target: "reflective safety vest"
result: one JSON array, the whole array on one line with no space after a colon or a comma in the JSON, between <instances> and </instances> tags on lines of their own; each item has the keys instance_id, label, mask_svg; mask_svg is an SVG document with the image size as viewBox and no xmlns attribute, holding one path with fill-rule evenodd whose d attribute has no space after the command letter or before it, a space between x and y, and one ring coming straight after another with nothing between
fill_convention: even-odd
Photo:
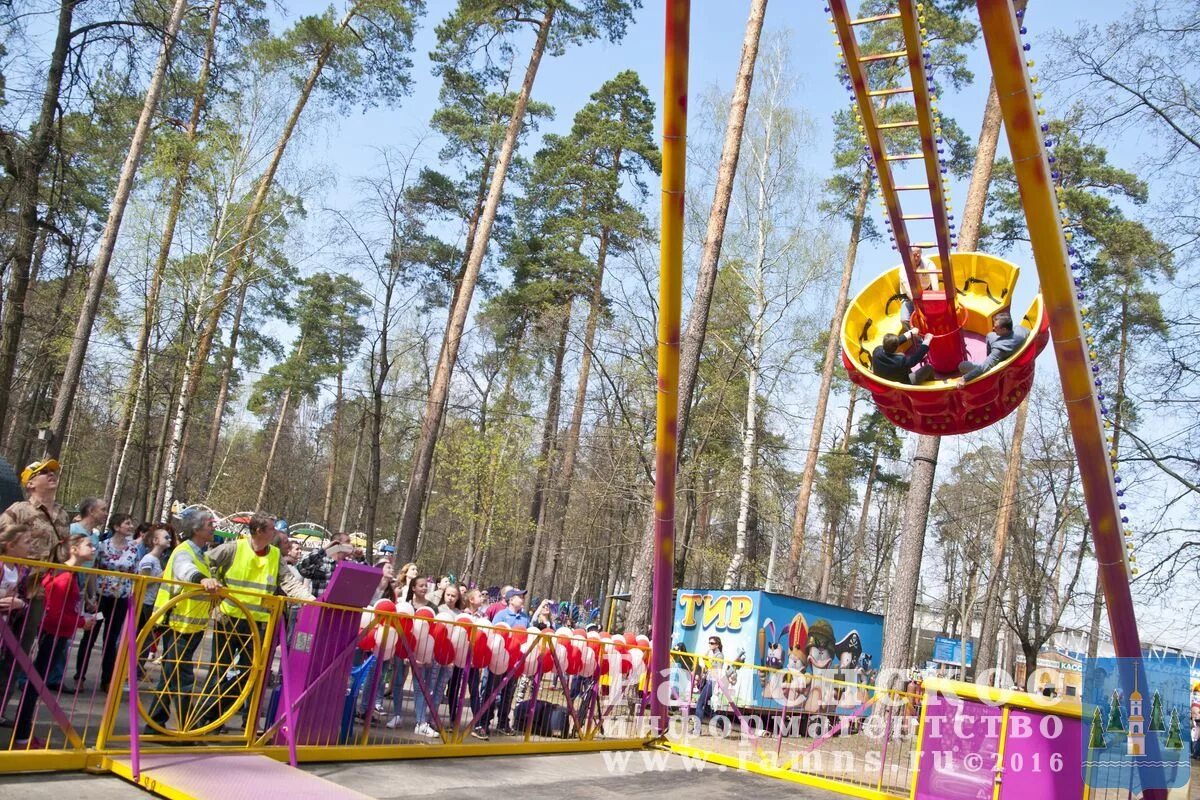
<instances>
[{"instance_id":1,"label":"reflective safety vest","mask_svg":"<svg viewBox=\"0 0 1200 800\"><path fill-rule=\"evenodd\" d=\"M166 624L173 630L183 633L193 633L202 631L208 626L211 610L211 601L207 593L183 600L172 607L166 619L160 619L160 624ZM212 578L211 571L204 554L191 540L185 540L172 552L164 571L164 578L174 579L174 571L175 559L184 548L189 548L193 556L193 562L203 578ZM163 608L174 596L184 591L191 591L192 587L163 583L159 587L154 606L156 612Z\"/></svg>"},{"instance_id":2,"label":"reflective safety vest","mask_svg":"<svg viewBox=\"0 0 1200 800\"><path fill-rule=\"evenodd\" d=\"M237 589L247 589L266 595L273 595L277 589L280 564L280 551L273 545L269 546L265 556L257 555L250 540L244 537L238 540L233 561L223 576L223 581L230 590L230 595L236 598L249 612L251 620L264 623L270 616L270 610L263 602L263 598L255 594L233 591ZM227 599L221 605L221 611L230 617L243 617L244 613L239 606Z\"/></svg>"}]
</instances>

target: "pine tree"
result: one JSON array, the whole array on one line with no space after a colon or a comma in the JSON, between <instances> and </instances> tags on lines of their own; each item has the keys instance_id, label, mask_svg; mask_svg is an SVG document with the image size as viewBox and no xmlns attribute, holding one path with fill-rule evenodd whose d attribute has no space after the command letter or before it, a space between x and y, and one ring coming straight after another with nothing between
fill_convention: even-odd
<instances>
[{"instance_id":1,"label":"pine tree","mask_svg":"<svg viewBox=\"0 0 1200 800\"><path fill-rule=\"evenodd\" d=\"M1153 693L1150 719L1147 730L1160 732L1165 730L1165 726L1163 714L1162 700L1159 690Z\"/></svg>"},{"instance_id":2,"label":"pine tree","mask_svg":"<svg viewBox=\"0 0 1200 800\"><path fill-rule=\"evenodd\" d=\"M1102 716L1099 707L1095 707L1090 729L1089 749L1102 750L1107 748L1107 741L1104 735L1104 726Z\"/></svg>"},{"instance_id":3,"label":"pine tree","mask_svg":"<svg viewBox=\"0 0 1200 800\"><path fill-rule=\"evenodd\" d=\"M1122 719L1120 707L1120 694L1115 690L1112 695L1107 723L1106 727L1108 731L1115 732L1124 732L1125 728Z\"/></svg>"},{"instance_id":4,"label":"pine tree","mask_svg":"<svg viewBox=\"0 0 1200 800\"><path fill-rule=\"evenodd\" d=\"M1170 727L1165 744L1166 749L1181 750L1184 746L1181 734L1181 726L1177 707L1172 709ZM1157 700L1158 696L1156 691L1155 698ZM1155 730L1152 726L1151 730Z\"/></svg>"}]
</instances>

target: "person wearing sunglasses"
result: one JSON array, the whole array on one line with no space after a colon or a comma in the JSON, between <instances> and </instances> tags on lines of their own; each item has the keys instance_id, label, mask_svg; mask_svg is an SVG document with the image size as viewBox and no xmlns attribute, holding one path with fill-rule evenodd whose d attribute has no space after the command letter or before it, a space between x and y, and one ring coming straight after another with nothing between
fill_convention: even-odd
<instances>
[{"instance_id":1,"label":"person wearing sunglasses","mask_svg":"<svg viewBox=\"0 0 1200 800\"><path fill-rule=\"evenodd\" d=\"M724 657L721 638L712 635L708 640L708 651L700 660L701 678L700 691L696 704L696 712L703 723L713 716L713 710L710 703L717 681L722 673Z\"/></svg>"}]
</instances>

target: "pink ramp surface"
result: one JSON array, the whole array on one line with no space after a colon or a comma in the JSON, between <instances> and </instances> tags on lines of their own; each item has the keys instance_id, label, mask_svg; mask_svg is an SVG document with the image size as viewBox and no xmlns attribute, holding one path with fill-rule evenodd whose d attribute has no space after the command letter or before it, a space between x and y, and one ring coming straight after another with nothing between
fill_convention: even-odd
<instances>
[{"instance_id":1,"label":"pink ramp surface","mask_svg":"<svg viewBox=\"0 0 1200 800\"><path fill-rule=\"evenodd\" d=\"M265 756L254 754L227 754L182 753L178 754L144 754L140 759L141 773L139 785L165 797L199 800L265 800L269 798L286 798L290 800L370 800L367 796ZM114 772L128 779L131 775L131 764L127 757L114 758Z\"/></svg>"}]
</instances>

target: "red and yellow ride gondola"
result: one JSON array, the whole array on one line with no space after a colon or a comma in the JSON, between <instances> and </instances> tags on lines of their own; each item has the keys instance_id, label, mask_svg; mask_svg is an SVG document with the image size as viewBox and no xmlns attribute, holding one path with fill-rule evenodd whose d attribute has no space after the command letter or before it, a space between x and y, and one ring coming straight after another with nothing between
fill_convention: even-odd
<instances>
[{"instance_id":1,"label":"red and yellow ride gondola","mask_svg":"<svg viewBox=\"0 0 1200 800\"><path fill-rule=\"evenodd\" d=\"M991 425L1015 410L1032 388L1036 358L1047 344L1050 325L1039 293L1021 319L1012 313L1013 321L1031 332L1022 346L1009 360L957 388L958 372L943 372L922 385L902 384L879 377L871 371L871 354L887 333L899 333L902 327L901 312L906 296L901 292L900 266L880 274L852 300L843 319L841 337L843 362L852 381L870 392L879 410L897 426L920 434L943 435L967 433ZM981 362L986 354L985 340L996 314L1009 310L1020 268L1007 260L979 252L956 252L951 255L951 268L954 279L954 316L958 328L935 335L948 339L961 337L966 360ZM944 301L943 292L923 291L925 302ZM915 326L925 329L920 312L913 316ZM936 255L931 260L940 271L941 261Z\"/></svg>"}]
</instances>

